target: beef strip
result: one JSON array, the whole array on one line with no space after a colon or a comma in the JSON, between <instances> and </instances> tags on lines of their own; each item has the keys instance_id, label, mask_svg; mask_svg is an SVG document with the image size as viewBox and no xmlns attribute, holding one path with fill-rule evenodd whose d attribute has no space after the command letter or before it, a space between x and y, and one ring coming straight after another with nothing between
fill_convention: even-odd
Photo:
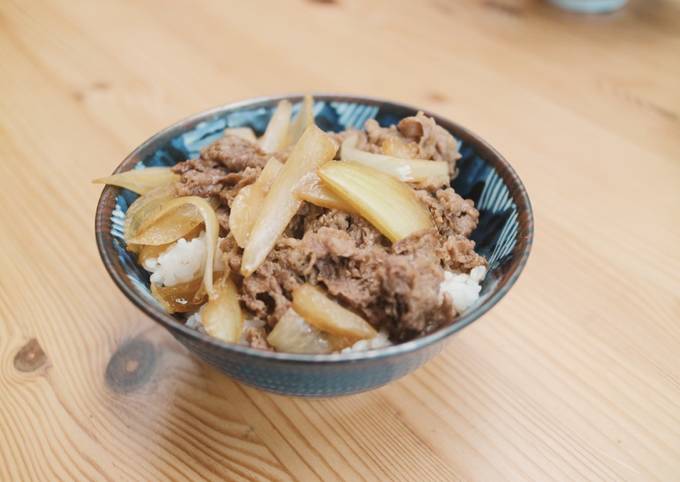
<instances>
[{"instance_id":1,"label":"beef strip","mask_svg":"<svg viewBox=\"0 0 680 482\"><path fill-rule=\"evenodd\" d=\"M268 157L258 146L242 138L231 135L227 135L213 143L203 150L199 158L189 160L179 163L171 169L181 176L176 186L179 196L188 196L193 195L203 197L219 196L229 203L242 187L255 181Z\"/></svg>"},{"instance_id":2,"label":"beef strip","mask_svg":"<svg viewBox=\"0 0 680 482\"><path fill-rule=\"evenodd\" d=\"M364 127L367 135L366 145L356 145L361 149L373 152L380 152L401 157L445 161L449 164L449 175L455 178L455 161L460 158L457 147L457 142L450 133L436 123L432 118L425 116L421 111L415 116L404 118L397 125L386 128L379 126L378 122L373 119L367 120Z\"/></svg>"},{"instance_id":3,"label":"beef strip","mask_svg":"<svg viewBox=\"0 0 680 482\"><path fill-rule=\"evenodd\" d=\"M441 235L445 238L456 235L469 236L476 227L479 219L479 212L475 209L473 200L464 199L451 188L446 188L433 191L422 189L416 189L415 192L417 197L429 210L433 220Z\"/></svg>"},{"instance_id":4,"label":"beef strip","mask_svg":"<svg viewBox=\"0 0 680 482\"><path fill-rule=\"evenodd\" d=\"M267 333L263 327L246 327L243 332L243 336L246 342L250 347L259 349L263 350L272 351L272 348L267 341Z\"/></svg>"},{"instance_id":5,"label":"beef strip","mask_svg":"<svg viewBox=\"0 0 680 482\"><path fill-rule=\"evenodd\" d=\"M362 150L375 153L382 153L380 146L370 142L365 131L354 129L349 129L341 132L328 132L327 134L331 139L335 141L338 146L341 146L344 141L349 137L356 136L357 140L356 148ZM340 148L336 153L336 159L339 159L340 155Z\"/></svg>"},{"instance_id":6,"label":"beef strip","mask_svg":"<svg viewBox=\"0 0 680 482\"><path fill-rule=\"evenodd\" d=\"M180 196L192 196L208 197L218 195L222 189L226 178L229 173L211 161L207 161L199 158L182 162L172 168L174 172L180 174L180 179L176 185L177 194Z\"/></svg>"},{"instance_id":7,"label":"beef strip","mask_svg":"<svg viewBox=\"0 0 680 482\"><path fill-rule=\"evenodd\" d=\"M454 271L468 271L477 266L486 265L486 259L474 252L475 242L467 238L477 226L479 218L479 211L475 209L473 201L461 198L451 187L434 191L419 189L415 190L416 195L428 208L439 233L440 239L436 250L444 268Z\"/></svg>"},{"instance_id":8,"label":"beef strip","mask_svg":"<svg viewBox=\"0 0 680 482\"><path fill-rule=\"evenodd\" d=\"M242 249L237 245L233 235L229 234L221 241L220 250L223 254L224 265L233 273L237 275L240 270Z\"/></svg>"},{"instance_id":9,"label":"beef strip","mask_svg":"<svg viewBox=\"0 0 680 482\"><path fill-rule=\"evenodd\" d=\"M295 216L291 219L282 236L301 240L306 230L306 226L312 219L316 219L324 213L326 209L304 201Z\"/></svg>"},{"instance_id":10,"label":"beef strip","mask_svg":"<svg viewBox=\"0 0 680 482\"><path fill-rule=\"evenodd\" d=\"M229 204L241 188L254 182L262 169L255 167L247 167L243 170L238 172L229 172L222 166L213 167L213 162L198 158L182 162L173 168L174 172L180 173L180 179L176 185L178 196L193 196L206 197L219 196Z\"/></svg>"},{"instance_id":11,"label":"beef strip","mask_svg":"<svg viewBox=\"0 0 680 482\"><path fill-rule=\"evenodd\" d=\"M452 271L464 272L468 272L475 267L480 266L486 266L487 262L485 258L475 252L475 242L461 235L457 235L447 238L442 237L440 245L437 249L437 253L442 262L443 266Z\"/></svg>"},{"instance_id":12,"label":"beef strip","mask_svg":"<svg viewBox=\"0 0 680 482\"><path fill-rule=\"evenodd\" d=\"M301 241L293 238L281 238L265 260L255 272L242 280L241 300L247 309L253 313L255 317L266 321L272 328L290 306L291 293L304 280L296 273L300 272L299 266L292 263L301 253L297 248Z\"/></svg>"},{"instance_id":13,"label":"beef strip","mask_svg":"<svg viewBox=\"0 0 680 482\"><path fill-rule=\"evenodd\" d=\"M228 233L230 229L229 226L229 211L225 206L221 206L216 209L216 215L220 228L220 232Z\"/></svg>"},{"instance_id":14,"label":"beef strip","mask_svg":"<svg viewBox=\"0 0 680 482\"><path fill-rule=\"evenodd\" d=\"M247 167L263 168L270 156L265 152L256 144L240 137L232 135L225 135L210 145L201 152L201 159L217 163L224 167L229 172L239 172L243 170Z\"/></svg>"},{"instance_id":15,"label":"beef strip","mask_svg":"<svg viewBox=\"0 0 680 482\"><path fill-rule=\"evenodd\" d=\"M373 119L369 119L364 126L366 132L365 143L357 142L357 148L366 151L384 154L393 155L397 157L410 158L419 158L419 153L417 142L411 139L404 137L396 128L396 126L391 126L386 128L380 127L379 123Z\"/></svg>"},{"instance_id":16,"label":"beef strip","mask_svg":"<svg viewBox=\"0 0 680 482\"><path fill-rule=\"evenodd\" d=\"M235 197L242 187L255 182L267 158L266 154L255 144L236 136L226 135L203 150L198 158L189 160L179 163L172 168L174 172L180 174L180 179L175 185L178 196L197 196L207 198L216 198L219 204L216 210L221 235L225 236L229 231L229 207Z\"/></svg>"},{"instance_id":17,"label":"beef strip","mask_svg":"<svg viewBox=\"0 0 680 482\"><path fill-rule=\"evenodd\" d=\"M456 160L460 158L456 141L452 135L442 127L436 124L433 118L425 116L422 112L418 112L417 115L405 118L400 121L397 126L397 130L406 138L418 143L419 153L419 158L446 161L449 165L449 174L451 178L455 177L455 166Z\"/></svg>"},{"instance_id":18,"label":"beef strip","mask_svg":"<svg viewBox=\"0 0 680 482\"><path fill-rule=\"evenodd\" d=\"M223 189L218 193L218 197L230 207L238 192L244 187L255 182L261 171L261 168L251 167L246 167L245 169L237 173L230 173L224 183Z\"/></svg>"},{"instance_id":19,"label":"beef strip","mask_svg":"<svg viewBox=\"0 0 680 482\"><path fill-rule=\"evenodd\" d=\"M449 299L439 295L439 285L445 277L435 250L437 239L435 231L419 233L403 240L389 248L379 245L358 246L348 234L331 228L322 228L316 233L306 235L303 240L314 261L309 277L315 283L324 286L330 294L344 305L357 312L376 327L385 327L389 332L392 340L401 341L425 334L452 321L456 314Z\"/></svg>"},{"instance_id":20,"label":"beef strip","mask_svg":"<svg viewBox=\"0 0 680 482\"><path fill-rule=\"evenodd\" d=\"M334 209L329 210L323 209L317 216L311 215L307 215L304 219L304 232L311 231L315 232L324 227L328 227L346 232L354 241L358 247L370 246L376 244L389 247L390 241L385 237L361 216Z\"/></svg>"},{"instance_id":21,"label":"beef strip","mask_svg":"<svg viewBox=\"0 0 680 482\"><path fill-rule=\"evenodd\" d=\"M386 278L390 285L389 289L385 290L388 306L394 307L394 317L389 319L391 335L398 341L402 341L427 334L451 323L457 314L451 299L447 296L440 296L439 287L445 274L439 263L437 249L439 242L435 229L423 232L415 234L396 243L392 248L395 255L390 256ZM378 304L376 311L380 309Z\"/></svg>"}]
</instances>

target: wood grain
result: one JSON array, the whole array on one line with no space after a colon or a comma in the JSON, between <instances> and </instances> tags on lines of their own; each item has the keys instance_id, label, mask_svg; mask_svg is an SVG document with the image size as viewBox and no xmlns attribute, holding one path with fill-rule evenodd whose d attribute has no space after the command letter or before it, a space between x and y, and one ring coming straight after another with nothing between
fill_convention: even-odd
<instances>
[{"instance_id":1,"label":"wood grain","mask_svg":"<svg viewBox=\"0 0 680 482\"><path fill-rule=\"evenodd\" d=\"M331 1L245 2L88 2L3 0L0 4L0 247L0 480L580 480L680 480L680 83L680 3L667 0L632 0L626 9L610 16L580 17L532 0ZM215 105L257 95L310 90L376 95L430 108L479 132L510 159L529 188L536 214L536 245L524 275L502 304L449 342L442 355L409 377L374 392L340 399L311 401L274 396L240 385L191 358L170 336L135 309L115 288L100 263L93 238L94 211L100 188L89 181L108 173L137 144L175 120Z\"/></svg>"}]
</instances>

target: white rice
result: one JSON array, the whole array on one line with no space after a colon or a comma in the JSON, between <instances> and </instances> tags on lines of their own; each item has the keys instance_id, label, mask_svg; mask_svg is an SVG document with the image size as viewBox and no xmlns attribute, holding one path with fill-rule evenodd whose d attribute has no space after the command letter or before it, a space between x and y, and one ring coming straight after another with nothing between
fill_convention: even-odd
<instances>
[{"instance_id":1,"label":"white rice","mask_svg":"<svg viewBox=\"0 0 680 482\"><path fill-rule=\"evenodd\" d=\"M189 327L189 328L198 330L198 329L202 327L200 310L194 313L186 319L185 326Z\"/></svg>"},{"instance_id":2,"label":"white rice","mask_svg":"<svg viewBox=\"0 0 680 482\"><path fill-rule=\"evenodd\" d=\"M469 274L446 271L444 280L440 285L440 295L448 294L452 300L455 308L459 313L463 313L468 309L479 299L481 288L481 283L486 275L487 269L481 265L472 269Z\"/></svg>"},{"instance_id":3,"label":"white rice","mask_svg":"<svg viewBox=\"0 0 680 482\"><path fill-rule=\"evenodd\" d=\"M246 338L246 333L251 329L259 329L263 328L267 325L263 320L255 319L244 319L243 325L240 339L239 344L245 345L249 344Z\"/></svg>"},{"instance_id":4,"label":"white rice","mask_svg":"<svg viewBox=\"0 0 680 482\"><path fill-rule=\"evenodd\" d=\"M384 347L391 346L392 344L389 339L387 331L382 330L373 338L360 340L351 346L345 348L340 351L340 353L349 353L365 351L372 350Z\"/></svg>"},{"instance_id":5,"label":"white rice","mask_svg":"<svg viewBox=\"0 0 680 482\"><path fill-rule=\"evenodd\" d=\"M207 253L205 232L201 232L200 236L189 241L182 238L177 241L156 258L150 258L144 261L143 268L152 273L150 279L155 284L166 286L172 286L193 280L202 274L204 264ZM219 249L215 257L214 269L219 272L224 269Z\"/></svg>"}]
</instances>

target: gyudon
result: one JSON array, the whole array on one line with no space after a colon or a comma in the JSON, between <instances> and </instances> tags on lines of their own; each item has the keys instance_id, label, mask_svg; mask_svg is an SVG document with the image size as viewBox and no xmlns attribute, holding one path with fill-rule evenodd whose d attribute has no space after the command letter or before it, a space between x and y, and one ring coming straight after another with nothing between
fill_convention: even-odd
<instances>
[{"instance_id":1,"label":"gyudon","mask_svg":"<svg viewBox=\"0 0 680 482\"><path fill-rule=\"evenodd\" d=\"M294 118L290 102L281 100L261 138L248 128L230 128L196 158L183 161L173 167L136 169L98 180L140 193L127 211L124 234L128 250L136 254L138 263L150 273L151 293L168 313L183 313L187 324L225 342L246 344L261 349L300 353L325 353L372 349L422 336L447 325L477 300L487 261L475 252L470 236L480 217L472 201L461 198L450 186L459 156L454 137L421 112L387 128L369 119L363 129L326 134L314 124L313 99L306 96Z\"/></svg>"}]
</instances>

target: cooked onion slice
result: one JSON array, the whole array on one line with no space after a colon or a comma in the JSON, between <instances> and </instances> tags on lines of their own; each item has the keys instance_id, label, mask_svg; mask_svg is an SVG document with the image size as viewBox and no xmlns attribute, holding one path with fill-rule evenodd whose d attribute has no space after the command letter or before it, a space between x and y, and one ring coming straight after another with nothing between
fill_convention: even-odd
<instances>
[{"instance_id":1,"label":"cooked onion slice","mask_svg":"<svg viewBox=\"0 0 680 482\"><path fill-rule=\"evenodd\" d=\"M191 312L199 309L206 299L205 293L202 289L202 282L201 277L197 279L171 286L161 286L154 283L151 284L151 293L159 302L168 313L185 312Z\"/></svg>"},{"instance_id":2,"label":"cooked onion slice","mask_svg":"<svg viewBox=\"0 0 680 482\"><path fill-rule=\"evenodd\" d=\"M179 176L172 172L170 168L160 167L148 167L143 169L136 169L93 180L93 183L112 185L128 189L139 194L145 194L157 187L167 185L178 180Z\"/></svg>"},{"instance_id":3,"label":"cooked onion slice","mask_svg":"<svg viewBox=\"0 0 680 482\"><path fill-rule=\"evenodd\" d=\"M131 204L127 212L124 227L124 236L129 250L134 251L134 245L148 245L157 246L167 244L189 235L203 222L203 218L199 210L191 204L185 205L169 212L165 208L167 204L175 199L176 193L173 185L166 185L155 189L140 197ZM214 204L215 200L208 201Z\"/></svg>"},{"instance_id":4,"label":"cooked onion slice","mask_svg":"<svg viewBox=\"0 0 680 482\"><path fill-rule=\"evenodd\" d=\"M250 232L255 221L260 213L263 201L273 181L282 167L282 163L272 156L268 161L254 184L242 188L232 202L229 220L229 227L239 247L245 247L250 235Z\"/></svg>"},{"instance_id":5,"label":"cooked onion slice","mask_svg":"<svg viewBox=\"0 0 680 482\"><path fill-rule=\"evenodd\" d=\"M348 212L354 212L353 207L343 200L323 184L318 176L314 171L304 176L295 192L297 197L318 206L330 209L336 209Z\"/></svg>"},{"instance_id":6,"label":"cooked onion slice","mask_svg":"<svg viewBox=\"0 0 680 482\"><path fill-rule=\"evenodd\" d=\"M260 141L260 147L267 152L276 152L284 147L287 139L290 122L290 118L292 107L290 102L286 100L282 100L278 104Z\"/></svg>"},{"instance_id":7,"label":"cooked onion slice","mask_svg":"<svg viewBox=\"0 0 680 482\"><path fill-rule=\"evenodd\" d=\"M348 339L354 342L360 339L372 338L378 334L373 327L361 317L340 305L326 296L320 289L309 284L303 284L294 290L292 308L310 324L319 330L337 337Z\"/></svg>"},{"instance_id":8,"label":"cooked onion slice","mask_svg":"<svg viewBox=\"0 0 680 482\"><path fill-rule=\"evenodd\" d=\"M303 100L299 112L291 124L288 134L287 145L294 145L299 139L307 128L313 124L314 124L314 113L313 111L314 101L312 96L306 95Z\"/></svg>"},{"instance_id":9,"label":"cooked onion slice","mask_svg":"<svg viewBox=\"0 0 680 482\"><path fill-rule=\"evenodd\" d=\"M203 285L206 291L209 295L213 294L213 267L219 232L219 227L216 215L214 209L208 201L202 198L194 196L180 197L165 201L156 213L156 219L160 219L176 210L181 209L188 205L193 206L199 214L205 226L206 236L206 256L205 267L203 277ZM135 237L126 241L136 244L149 244L147 243L139 243Z\"/></svg>"},{"instance_id":10,"label":"cooked onion slice","mask_svg":"<svg viewBox=\"0 0 680 482\"><path fill-rule=\"evenodd\" d=\"M377 229L393 242L400 240L418 231L434 227L428 209L421 204L409 186L389 175L363 165L352 162L340 162L332 161L323 165L317 171L320 178L335 194L353 207L355 211L364 217Z\"/></svg>"},{"instance_id":11,"label":"cooked onion slice","mask_svg":"<svg viewBox=\"0 0 680 482\"><path fill-rule=\"evenodd\" d=\"M145 266L145 262L151 258L156 258L166 250L174 245L174 241L170 243L158 245L153 245L127 244L127 250L137 254L137 263L142 266ZM192 230L186 233L181 237L187 241L189 241L199 236L203 230L203 225L198 225Z\"/></svg>"},{"instance_id":12,"label":"cooked onion slice","mask_svg":"<svg viewBox=\"0 0 680 482\"><path fill-rule=\"evenodd\" d=\"M258 205L262 202L264 195L256 189L254 189L254 185L249 185L240 189L237 195L232 202L231 209L229 215L229 229L239 247L243 248L248 240L253 223L258 214Z\"/></svg>"},{"instance_id":13,"label":"cooked onion slice","mask_svg":"<svg viewBox=\"0 0 680 482\"><path fill-rule=\"evenodd\" d=\"M143 228L148 227L154 220L158 219L158 213L162 211L164 204L175 198L177 193L172 185L165 185L154 189L136 199L129 207L127 211L124 226L124 236L127 243L132 244L130 240L135 237L141 232Z\"/></svg>"},{"instance_id":14,"label":"cooked onion slice","mask_svg":"<svg viewBox=\"0 0 680 482\"><path fill-rule=\"evenodd\" d=\"M146 261L152 258L156 258L171 246L172 246L172 243L168 244L160 245L155 246L153 245L132 245L135 246L140 246L137 252L137 263L142 266L144 266Z\"/></svg>"},{"instance_id":15,"label":"cooked onion slice","mask_svg":"<svg viewBox=\"0 0 680 482\"><path fill-rule=\"evenodd\" d=\"M195 230L203 221L200 211L194 205L184 205L172 211L158 216L142 227L137 235L128 239L129 243L153 246L165 245L178 239Z\"/></svg>"},{"instance_id":16,"label":"cooked onion slice","mask_svg":"<svg viewBox=\"0 0 680 482\"><path fill-rule=\"evenodd\" d=\"M227 274L216 281L213 295L201 310L201 322L206 332L210 335L221 340L231 343L237 343L240 338L243 324L243 318L240 306L236 287Z\"/></svg>"},{"instance_id":17,"label":"cooked onion slice","mask_svg":"<svg viewBox=\"0 0 680 482\"><path fill-rule=\"evenodd\" d=\"M411 142L407 142L395 136L389 136L384 138L380 144L381 151L384 155L407 159L413 159L417 158L418 150L418 144Z\"/></svg>"},{"instance_id":18,"label":"cooked onion slice","mask_svg":"<svg viewBox=\"0 0 680 482\"><path fill-rule=\"evenodd\" d=\"M330 340L328 336L309 324L292 309L289 309L279 320L267 338L267 342L278 351L290 353L315 354L320 354L329 353L336 349Z\"/></svg>"},{"instance_id":19,"label":"cooked onion slice","mask_svg":"<svg viewBox=\"0 0 680 482\"><path fill-rule=\"evenodd\" d=\"M252 228L248 242L244 250L241 268L242 276L248 276L258 268L272 249L277 240L299 208L302 201L298 199L294 192L298 184L303 176L334 157L337 147L333 141L322 131L313 124L305 132L291 152L286 162L283 166L262 203L258 217Z\"/></svg>"},{"instance_id":20,"label":"cooked onion slice","mask_svg":"<svg viewBox=\"0 0 680 482\"><path fill-rule=\"evenodd\" d=\"M223 135L233 135L254 143L256 143L257 139L255 134L253 130L249 127L236 127L232 128L225 128Z\"/></svg>"},{"instance_id":21,"label":"cooked onion slice","mask_svg":"<svg viewBox=\"0 0 680 482\"><path fill-rule=\"evenodd\" d=\"M343 141L341 149L341 159L345 161L353 161L386 173L400 180L408 182L418 182L427 181L433 184L442 185L448 185L450 181L448 173L448 164L444 161L440 161L409 159L378 154L370 153L356 149L357 137L352 135Z\"/></svg>"}]
</instances>

